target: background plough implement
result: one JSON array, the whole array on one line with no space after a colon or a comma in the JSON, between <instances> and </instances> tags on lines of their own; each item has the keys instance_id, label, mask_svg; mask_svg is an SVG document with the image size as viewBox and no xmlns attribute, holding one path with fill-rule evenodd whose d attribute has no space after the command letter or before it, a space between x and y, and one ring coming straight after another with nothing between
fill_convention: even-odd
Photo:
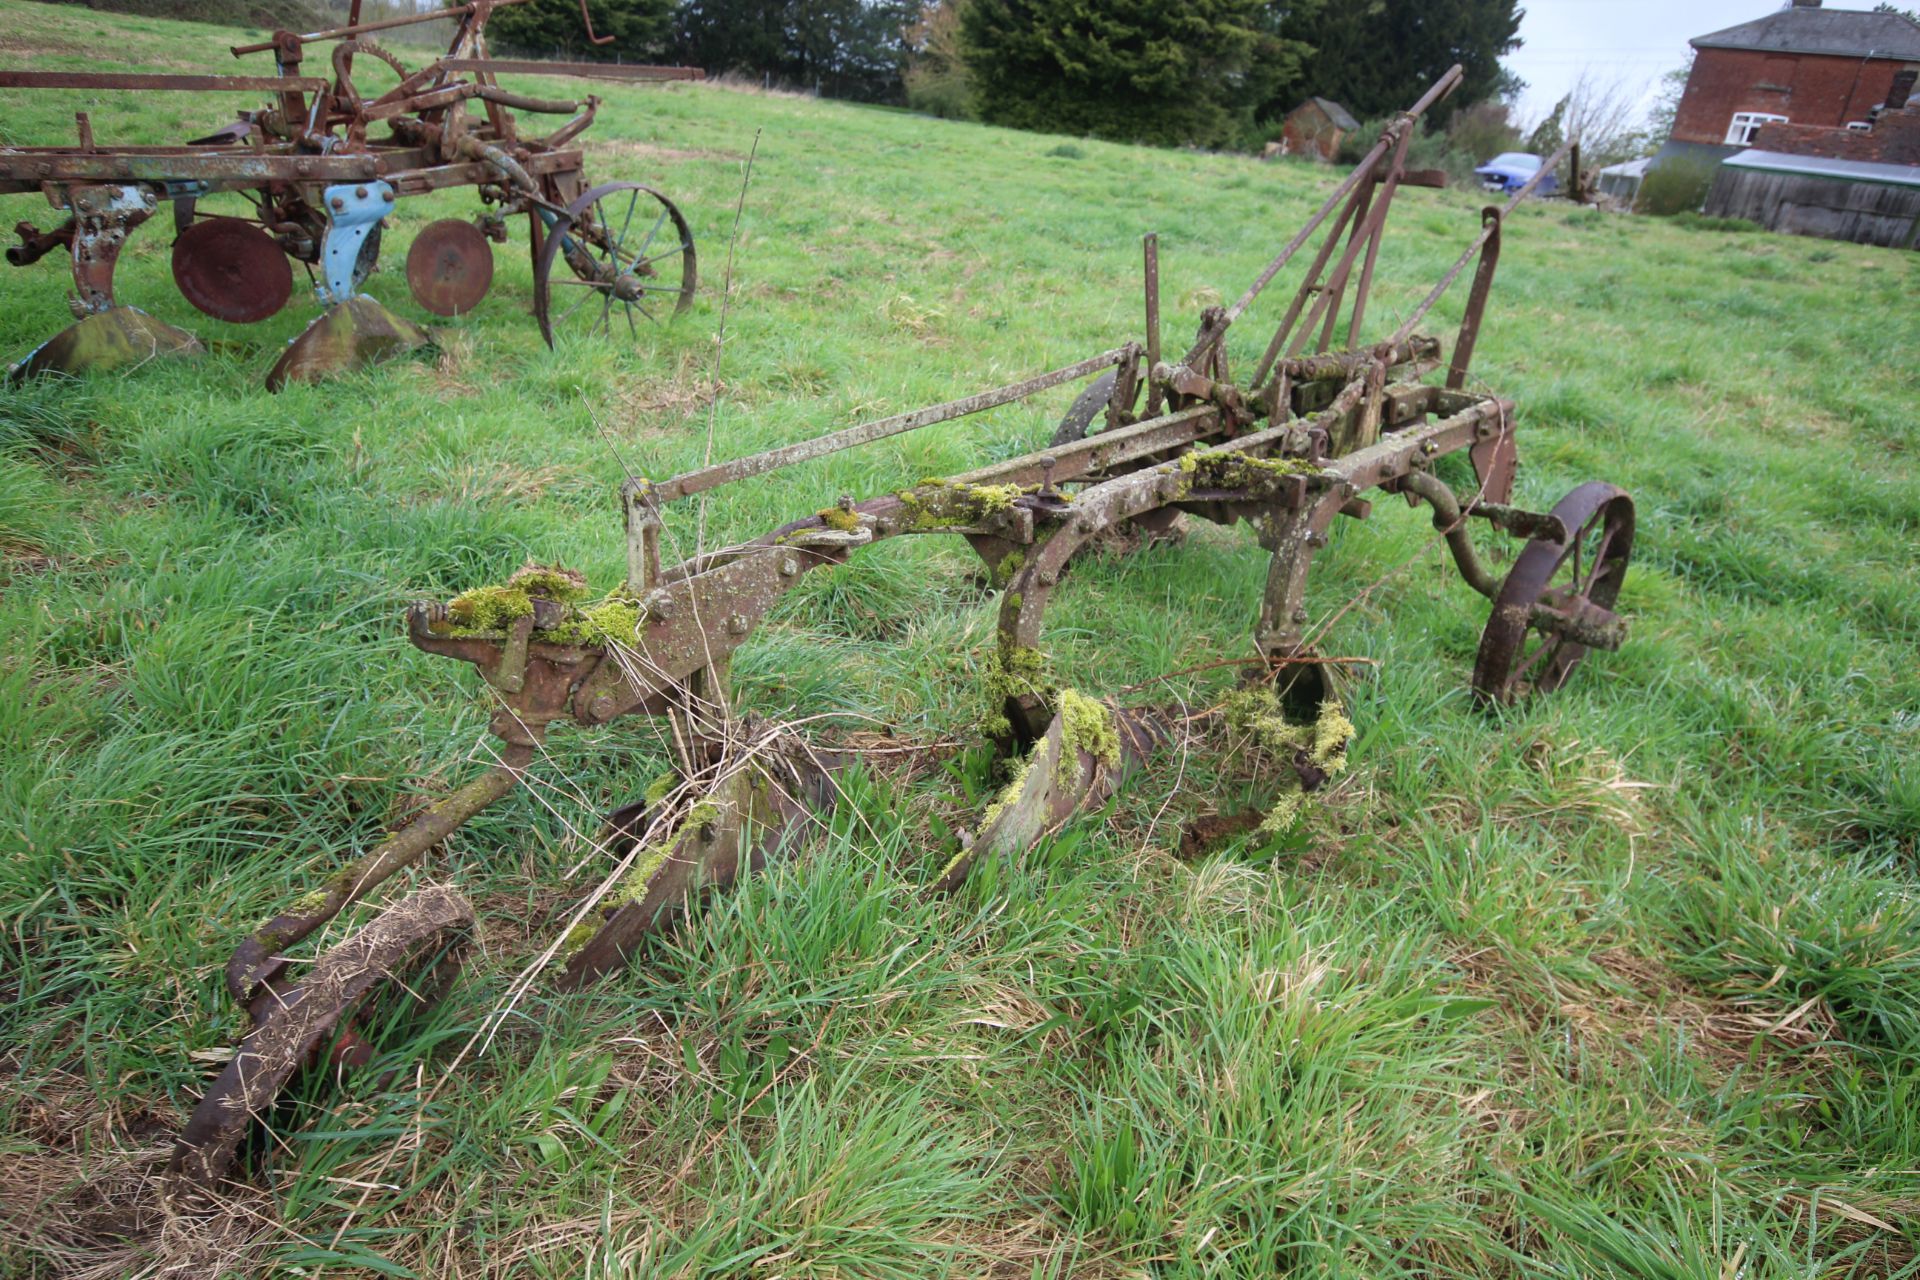
<instances>
[{"instance_id":1,"label":"background plough implement","mask_svg":"<svg viewBox=\"0 0 1920 1280\"><path fill-rule=\"evenodd\" d=\"M635 714L669 723L682 770L606 819L600 838L618 865L556 948L561 986L582 986L616 969L698 889L718 888L792 847L833 799L842 758L793 731L759 723L727 702L728 663L775 603L810 574L839 568L863 548L897 536L963 537L1000 584L997 645L987 662L992 703L983 726L1005 763L1006 781L974 826L926 875L930 892L952 891L984 860L1014 855L1109 796L1183 721L1176 709L1118 704L1049 682L1043 655L1048 604L1076 554L1102 536L1172 537L1182 517L1249 526L1272 559L1252 634L1258 655L1234 713L1270 748L1281 812L1339 771L1351 732L1327 661L1314 653L1304 600L1309 567L1337 518L1366 519L1372 492L1427 504L1465 580L1494 604L1471 678L1477 699L1494 706L1560 685L1589 650L1619 647L1625 626L1613 609L1633 547L1633 502L1618 488L1586 483L1545 514L1509 506L1516 468L1514 405L1466 385L1509 210L1491 209L1458 261L1390 334L1360 342L1382 237L1418 117L1460 81L1456 67L1404 114L1234 303L1206 308L1185 354L1162 353L1156 241L1146 238L1144 336L1018 383L623 490L627 580L596 601L577 573L529 565L505 583L407 611L408 638L422 650L472 664L497 700L495 764L243 943L227 973L231 989L259 1018L243 1049L270 1072L244 1081L231 1065L203 1102L171 1166L176 1195L202 1193L230 1173L236 1124L370 989L338 973L433 960L471 917L442 889L401 900L402 921L336 964L337 947L292 977L285 952L527 777L555 723L592 729ZM717 486L1071 385L1085 387L1045 450L807 515L748 541L663 564L661 510ZM1250 370L1230 369L1225 337L1281 273L1303 255L1309 265ZM1420 328L1443 293L1471 268L1471 292L1451 351ZM1474 548L1476 522L1526 541L1505 579L1492 573ZM1458 494L1434 474L1436 460L1465 453L1476 488Z\"/></svg>"},{"instance_id":2,"label":"background plough implement","mask_svg":"<svg viewBox=\"0 0 1920 1280\"><path fill-rule=\"evenodd\" d=\"M42 193L63 220L45 231L21 221L7 260L24 267L60 247L70 254L75 322L22 359L11 376L103 370L204 350L197 336L116 300L115 266L130 234L169 203L173 213L172 274L183 296L200 312L228 323L256 324L278 313L293 295L292 261L305 264L324 310L283 352L266 377L270 391L427 345L428 332L361 291L378 263L383 229L398 200L448 188L473 186L486 210L471 221L444 217L419 231L409 249L404 273L416 303L438 317L466 315L484 299L493 279L492 242L506 242L508 217L526 214L534 278L533 313L549 346L562 331L637 338L640 321L662 322L688 307L698 281L693 236L682 213L664 194L634 181L588 185L578 138L594 121L601 99L539 99L499 85L500 71L567 71L569 67L497 62L488 56L484 30L494 9L528 0L483 0L363 24L353 0L346 25L303 34L281 30L268 41L232 47L234 57L272 53L276 75L246 76L0 71L0 89L269 93L272 102L205 136L172 147L102 145L82 111L76 145L0 147L0 194ZM456 24L446 54L412 69L371 37L390 28L440 20ZM621 68L624 81L697 79L704 73L690 67ZM515 113L560 118L544 134L525 131ZM393 85L381 93L370 88L375 70Z\"/></svg>"}]
</instances>

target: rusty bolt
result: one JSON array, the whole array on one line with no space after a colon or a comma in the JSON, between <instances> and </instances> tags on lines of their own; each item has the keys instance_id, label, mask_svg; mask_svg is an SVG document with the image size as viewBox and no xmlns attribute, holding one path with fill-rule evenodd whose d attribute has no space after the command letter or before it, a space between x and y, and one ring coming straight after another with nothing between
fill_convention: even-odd
<instances>
[{"instance_id":1,"label":"rusty bolt","mask_svg":"<svg viewBox=\"0 0 1920 1280\"><path fill-rule=\"evenodd\" d=\"M600 694L593 699L589 707L589 716L595 719L605 719L613 712L615 703L609 694Z\"/></svg>"},{"instance_id":2,"label":"rusty bolt","mask_svg":"<svg viewBox=\"0 0 1920 1280\"><path fill-rule=\"evenodd\" d=\"M311 160L305 159L296 159L295 166L296 174L304 176L312 174L313 169L313 164Z\"/></svg>"},{"instance_id":3,"label":"rusty bolt","mask_svg":"<svg viewBox=\"0 0 1920 1280\"><path fill-rule=\"evenodd\" d=\"M355 188L355 197L358 199L364 199L368 196L367 187L362 186Z\"/></svg>"},{"instance_id":4,"label":"rusty bolt","mask_svg":"<svg viewBox=\"0 0 1920 1280\"><path fill-rule=\"evenodd\" d=\"M1427 440L1422 443L1421 448L1422 453L1430 456L1438 452L1438 446L1436 442L1432 440Z\"/></svg>"},{"instance_id":5,"label":"rusty bolt","mask_svg":"<svg viewBox=\"0 0 1920 1280\"><path fill-rule=\"evenodd\" d=\"M736 613L727 617L726 626L729 633L735 635L745 635L749 628L748 619L742 614Z\"/></svg>"},{"instance_id":6,"label":"rusty bolt","mask_svg":"<svg viewBox=\"0 0 1920 1280\"><path fill-rule=\"evenodd\" d=\"M779 566L779 571L782 576L787 577L795 576L799 570L799 564L795 557L789 556L782 559Z\"/></svg>"},{"instance_id":7,"label":"rusty bolt","mask_svg":"<svg viewBox=\"0 0 1920 1280\"><path fill-rule=\"evenodd\" d=\"M1309 618L1309 612L1304 608L1296 608L1291 615L1291 620L1296 624L1305 624Z\"/></svg>"},{"instance_id":8,"label":"rusty bolt","mask_svg":"<svg viewBox=\"0 0 1920 1280\"><path fill-rule=\"evenodd\" d=\"M1309 546L1317 548L1326 546L1329 542L1329 537L1325 532L1316 531L1308 533L1307 542Z\"/></svg>"},{"instance_id":9,"label":"rusty bolt","mask_svg":"<svg viewBox=\"0 0 1920 1280\"><path fill-rule=\"evenodd\" d=\"M397 195L390 187L383 192L384 201L391 203L395 201Z\"/></svg>"},{"instance_id":10,"label":"rusty bolt","mask_svg":"<svg viewBox=\"0 0 1920 1280\"><path fill-rule=\"evenodd\" d=\"M1494 433L1494 426L1492 423L1483 421L1477 425L1475 433L1477 439L1484 440L1492 437Z\"/></svg>"},{"instance_id":11,"label":"rusty bolt","mask_svg":"<svg viewBox=\"0 0 1920 1280\"><path fill-rule=\"evenodd\" d=\"M339 197L333 197L330 202L330 206L336 211L343 211L345 207L345 202L343 198Z\"/></svg>"}]
</instances>

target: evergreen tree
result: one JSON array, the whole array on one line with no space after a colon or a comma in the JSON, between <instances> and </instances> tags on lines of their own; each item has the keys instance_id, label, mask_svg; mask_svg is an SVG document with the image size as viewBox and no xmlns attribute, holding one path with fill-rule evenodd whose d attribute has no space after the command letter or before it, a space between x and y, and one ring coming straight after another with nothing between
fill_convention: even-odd
<instances>
[{"instance_id":1,"label":"evergreen tree","mask_svg":"<svg viewBox=\"0 0 1920 1280\"><path fill-rule=\"evenodd\" d=\"M898 101L902 93L902 73L906 58L905 33L919 6L910 0L683 0L674 18L674 48L677 58L713 73L735 71L836 97L870 101Z\"/></svg>"},{"instance_id":2,"label":"evergreen tree","mask_svg":"<svg viewBox=\"0 0 1920 1280\"><path fill-rule=\"evenodd\" d=\"M489 46L494 52L582 59L651 62L663 56L671 31L674 0L590 0L589 7L596 35L615 38L602 46L590 42L581 18L578 0L534 0L494 10L486 29Z\"/></svg>"},{"instance_id":3,"label":"evergreen tree","mask_svg":"<svg viewBox=\"0 0 1920 1280\"><path fill-rule=\"evenodd\" d=\"M1248 75L1263 41L1261 0L970 0L961 17L968 67L977 90L980 117L988 122L1022 128L1164 144L1220 145L1240 141L1255 106Z\"/></svg>"},{"instance_id":4,"label":"evergreen tree","mask_svg":"<svg viewBox=\"0 0 1920 1280\"><path fill-rule=\"evenodd\" d=\"M1515 0L1350 0L1289 13L1280 24L1279 34L1316 50L1306 66L1303 90L1268 100L1262 117L1282 115L1308 93L1331 98L1361 119L1378 118L1406 108L1453 64L1462 64L1465 74L1460 88L1428 115L1435 127L1444 125L1454 110L1498 97L1511 85L1498 60L1521 45L1517 34L1524 12Z\"/></svg>"}]
</instances>

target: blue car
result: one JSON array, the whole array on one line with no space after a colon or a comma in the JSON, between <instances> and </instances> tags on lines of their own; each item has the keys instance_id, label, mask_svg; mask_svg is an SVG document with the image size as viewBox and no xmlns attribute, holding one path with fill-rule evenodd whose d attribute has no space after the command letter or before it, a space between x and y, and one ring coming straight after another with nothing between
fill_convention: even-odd
<instances>
[{"instance_id":1,"label":"blue car","mask_svg":"<svg viewBox=\"0 0 1920 1280\"><path fill-rule=\"evenodd\" d=\"M1482 179L1484 188L1490 191L1515 192L1535 176L1543 163L1542 156L1526 153L1504 153L1476 169L1475 173ZM1536 189L1537 194L1551 194L1557 191L1557 177L1550 173L1544 177Z\"/></svg>"}]
</instances>

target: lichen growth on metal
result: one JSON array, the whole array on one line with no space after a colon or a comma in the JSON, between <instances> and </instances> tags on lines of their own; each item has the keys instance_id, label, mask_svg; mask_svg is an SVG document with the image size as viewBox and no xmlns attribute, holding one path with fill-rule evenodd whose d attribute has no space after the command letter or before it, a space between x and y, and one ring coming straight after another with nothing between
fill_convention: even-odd
<instances>
[{"instance_id":1,"label":"lichen growth on metal","mask_svg":"<svg viewBox=\"0 0 1920 1280\"><path fill-rule=\"evenodd\" d=\"M1337 697L1323 698L1314 722L1306 725L1289 719L1272 687L1263 684L1231 694L1222 708L1229 727L1248 736L1258 750L1287 763L1280 769L1279 794L1259 828L1267 835L1281 834L1296 821L1306 806L1308 792L1291 762L1301 757L1331 778L1347 768L1347 748L1356 731Z\"/></svg>"},{"instance_id":2,"label":"lichen growth on metal","mask_svg":"<svg viewBox=\"0 0 1920 1280\"><path fill-rule=\"evenodd\" d=\"M565 603L573 603L585 599L590 592L585 576L560 564L546 565L530 562L518 570L508 579L507 587L519 589L529 595Z\"/></svg>"},{"instance_id":3,"label":"lichen growth on metal","mask_svg":"<svg viewBox=\"0 0 1920 1280\"><path fill-rule=\"evenodd\" d=\"M556 966L563 966L579 953L599 930L600 924L590 916L574 924L563 937L551 963Z\"/></svg>"},{"instance_id":4,"label":"lichen growth on metal","mask_svg":"<svg viewBox=\"0 0 1920 1280\"><path fill-rule=\"evenodd\" d=\"M970 846L963 845L942 867L935 879L936 884L943 882L952 875L954 871L960 864L971 856L972 850Z\"/></svg>"},{"instance_id":5,"label":"lichen growth on metal","mask_svg":"<svg viewBox=\"0 0 1920 1280\"><path fill-rule=\"evenodd\" d=\"M560 565L545 566L530 562L519 569L503 584L492 584L474 588L455 597L447 606L448 625L443 632L457 637L489 635L506 631L514 622L533 613L535 598L571 605L586 598L589 593L585 578L577 572Z\"/></svg>"},{"instance_id":6,"label":"lichen growth on metal","mask_svg":"<svg viewBox=\"0 0 1920 1280\"><path fill-rule=\"evenodd\" d=\"M1003 557L994 570L993 575L996 585L1006 586L1026 563L1026 554L1024 550L1016 548Z\"/></svg>"},{"instance_id":7,"label":"lichen growth on metal","mask_svg":"<svg viewBox=\"0 0 1920 1280\"><path fill-rule=\"evenodd\" d=\"M1177 461L1179 492L1182 497L1196 488L1261 491L1271 489L1278 480L1289 477L1317 473L1318 467L1295 459L1258 457L1239 450L1201 448L1183 454Z\"/></svg>"},{"instance_id":8,"label":"lichen growth on metal","mask_svg":"<svg viewBox=\"0 0 1920 1280\"><path fill-rule=\"evenodd\" d=\"M326 904L329 895L326 891L316 889L300 896L288 908L286 914L306 915L318 910Z\"/></svg>"},{"instance_id":9,"label":"lichen growth on metal","mask_svg":"<svg viewBox=\"0 0 1920 1280\"><path fill-rule=\"evenodd\" d=\"M908 531L930 531L949 528L979 526L994 516L1011 510L1016 498L1038 491L1038 486L1002 485L978 485L937 478L927 478L915 487L897 492L905 517L901 526Z\"/></svg>"},{"instance_id":10,"label":"lichen growth on metal","mask_svg":"<svg viewBox=\"0 0 1920 1280\"><path fill-rule=\"evenodd\" d=\"M678 779L675 773L668 771L654 778L646 787L643 796L644 805L650 809L660 804L678 786Z\"/></svg>"},{"instance_id":11,"label":"lichen growth on metal","mask_svg":"<svg viewBox=\"0 0 1920 1280\"><path fill-rule=\"evenodd\" d=\"M535 643L584 647L597 647L612 642L632 645L645 616L641 604L631 597L617 591L596 604L573 607L565 620L552 627L537 629L530 636Z\"/></svg>"},{"instance_id":12,"label":"lichen growth on metal","mask_svg":"<svg viewBox=\"0 0 1920 1280\"><path fill-rule=\"evenodd\" d=\"M856 512L835 506L821 509L815 514L827 528L843 532L853 532L863 527L860 518Z\"/></svg>"},{"instance_id":13,"label":"lichen growth on metal","mask_svg":"<svg viewBox=\"0 0 1920 1280\"><path fill-rule=\"evenodd\" d=\"M1080 754L1084 752L1099 762L1111 767L1119 763L1120 741L1113 713L1105 704L1068 687L1058 690L1057 710L1062 726L1062 750L1056 768L1057 778L1063 787L1076 787L1082 782Z\"/></svg>"},{"instance_id":14,"label":"lichen growth on metal","mask_svg":"<svg viewBox=\"0 0 1920 1280\"><path fill-rule=\"evenodd\" d=\"M606 901L613 906L618 907L640 902L646 896L650 881L669 859L671 850L666 846L654 845L641 850L631 868L608 895Z\"/></svg>"},{"instance_id":15,"label":"lichen growth on metal","mask_svg":"<svg viewBox=\"0 0 1920 1280\"><path fill-rule=\"evenodd\" d=\"M1019 801L1026 787L1033 760L1043 748L1043 744L1036 744L1034 750L1016 764L1009 780L983 814L980 831L984 835L989 830L1002 814Z\"/></svg>"},{"instance_id":16,"label":"lichen growth on metal","mask_svg":"<svg viewBox=\"0 0 1920 1280\"><path fill-rule=\"evenodd\" d=\"M503 632L515 621L533 613L532 599L525 590L507 585L490 585L471 589L455 597L447 606L447 616L451 624L447 631L454 636L483 635Z\"/></svg>"},{"instance_id":17,"label":"lichen growth on metal","mask_svg":"<svg viewBox=\"0 0 1920 1280\"><path fill-rule=\"evenodd\" d=\"M990 737L1006 737L1013 729L1005 713L1005 706L1009 699L1030 695L1049 700L1050 688L1046 679L1046 656L1039 650L1017 645L1000 645L988 656L981 686L983 705L980 727Z\"/></svg>"}]
</instances>

